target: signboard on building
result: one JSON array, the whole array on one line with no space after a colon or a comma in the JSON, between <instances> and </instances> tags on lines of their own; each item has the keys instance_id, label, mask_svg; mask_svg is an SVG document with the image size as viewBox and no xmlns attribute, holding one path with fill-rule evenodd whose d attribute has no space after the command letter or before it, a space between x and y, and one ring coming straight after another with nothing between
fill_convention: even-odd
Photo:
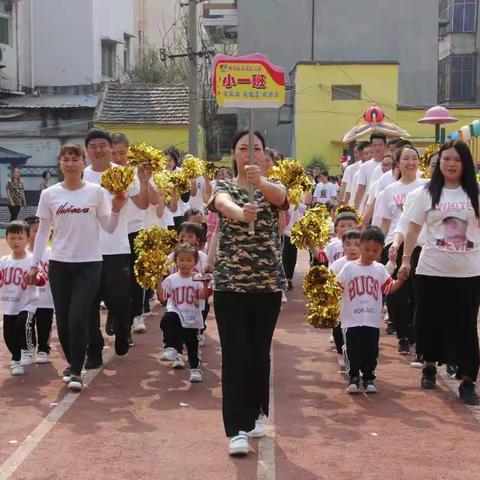
<instances>
[{"instance_id":1,"label":"signboard on building","mask_svg":"<svg viewBox=\"0 0 480 480\"><path fill-rule=\"evenodd\" d=\"M217 102L221 107L234 108L280 108L285 102L285 76L283 68L271 64L266 56L262 54L253 54L236 57L218 55L214 58L213 67L213 89Z\"/></svg>"}]
</instances>

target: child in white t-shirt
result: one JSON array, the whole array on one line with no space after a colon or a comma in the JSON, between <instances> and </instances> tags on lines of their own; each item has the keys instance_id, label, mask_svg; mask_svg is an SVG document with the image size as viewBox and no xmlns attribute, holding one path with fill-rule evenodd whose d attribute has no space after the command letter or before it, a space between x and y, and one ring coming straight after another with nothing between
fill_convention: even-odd
<instances>
[{"instance_id":1,"label":"child in white t-shirt","mask_svg":"<svg viewBox=\"0 0 480 480\"><path fill-rule=\"evenodd\" d=\"M32 262L32 254L27 251L27 246L29 234L29 225L22 221L16 221L9 224L6 230L6 241L12 252L10 255L3 256L0 260L0 307L3 314L3 330L5 342L12 356L10 369L12 376L24 375L24 366L32 363L33 340L32 336L33 320L38 300L38 286L43 286L46 282L44 275L40 272L34 278L34 286L30 281L30 273Z\"/></svg>"},{"instance_id":2,"label":"child in white t-shirt","mask_svg":"<svg viewBox=\"0 0 480 480\"><path fill-rule=\"evenodd\" d=\"M342 240L344 256L329 265L329 270L337 276L339 273L348 262L358 260L360 256L360 239L361 233L357 230L348 230L343 236ZM344 371L346 367L346 354L344 346L344 338L341 323L332 329L332 335L338 356L338 363L340 371Z\"/></svg>"},{"instance_id":3,"label":"child in white t-shirt","mask_svg":"<svg viewBox=\"0 0 480 480\"><path fill-rule=\"evenodd\" d=\"M160 326L163 332L165 344L175 351L175 360L171 366L175 369L184 368L184 364L182 352L184 343L186 345L190 369L190 382L202 382L202 373L199 367L200 363L198 356L198 330L203 327L203 320L200 302L207 299L211 295L211 291L208 286L208 281L198 282L194 280L194 267L198 263L199 253L197 248L186 243L182 243L176 246L174 254L174 260L178 271L170 275L160 283L157 289L158 298L167 298L166 312L161 321Z\"/></svg>"},{"instance_id":4,"label":"child in white t-shirt","mask_svg":"<svg viewBox=\"0 0 480 480\"><path fill-rule=\"evenodd\" d=\"M337 280L344 288L342 297L340 318L345 334L350 379L346 392L352 394L360 392L360 372L362 373L363 387L366 393L378 393L374 381L378 355L379 334L381 324L382 294L390 294L397 290L404 282L404 278L393 281L385 266L378 262L382 253L385 238L381 230L377 227L368 227L360 236L360 260L348 262L337 276Z\"/></svg>"}]
</instances>

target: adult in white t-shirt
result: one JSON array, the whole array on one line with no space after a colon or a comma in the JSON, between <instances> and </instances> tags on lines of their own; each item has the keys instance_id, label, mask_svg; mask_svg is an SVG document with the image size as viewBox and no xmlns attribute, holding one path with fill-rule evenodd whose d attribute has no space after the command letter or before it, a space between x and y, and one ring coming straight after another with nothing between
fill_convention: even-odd
<instances>
[{"instance_id":1,"label":"adult in white t-shirt","mask_svg":"<svg viewBox=\"0 0 480 480\"><path fill-rule=\"evenodd\" d=\"M348 203L347 190L353 179L353 175L357 172L361 165L361 161L363 157L363 152L359 152L359 145L358 143L354 145L353 151L354 157L354 162L346 167L343 174L342 179L340 190L339 197L340 202Z\"/></svg>"},{"instance_id":2,"label":"adult in white t-shirt","mask_svg":"<svg viewBox=\"0 0 480 480\"><path fill-rule=\"evenodd\" d=\"M387 148L386 143L386 136L381 133L375 133L370 136L370 140L372 148L373 158L364 163L360 168L359 172L357 189L354 200L354 206L362 212L366 199L366 194L376 167L380 165Z\"/></svg>"},{"instance_id":3,"label":"adult in white t-shirt","mask_svg":"<svg viewBox=\"0 0 480 480\"><path fill-rule=\"evenodd\" d=\"M425 182L417 177L419 162L418 153L414 147L410 146L403 148L400 152L398 167L399 171L399 180L386 187L378 202L378 215L381 219L380 227L386 236L385 245L385 259L390 246L393 242L395 229L403 211L407 196ZM410 354L410 341L414 342L413 331L413 317L414 311L412 307L415 301L413 290L412 280L408 279L395 293L387 297L387 306L390 320L395 327L398 340L398 353L404 355Z\"/></svg>"},{"instance_id":4,"label":"adult in white t-shirt","mask_svg":"<svg viewBox=\"0 0 480 480\"><path fill-rule=\"evenodd\" d=\"M426 224L426 241L421 253L416 271L417 299L417 310L416 314L417 334L426 363L421 384L424 389L433 389L436 385L436 361L458 364L457 377L463 379L458 391L461 398L466 404L477 405L479 400L474 383L477 379L479 367L479 347L477 325L480 285L480 265L479 192L472 155L465 142L457 141L443 146L440 152L440 159L431 180L417 197L409 215L410 223L405 239L405 248L400 274L407 275L410 271L410 259L422 226Z\"/></svg>"},{"instance_id":5,"label":"adult in white t-shirt","mask_svg":"<svg viewBox=\"0 0 480 480\"><path fill-rule=\"evenodd\" d=\"M345 202L348 202L349 205L354 206L354 202L357 189L358 183L359 172L362 165L371 158L372 153L371 149L371 145L369 141L359 142L358 148L360 160L361 163L353 174L352 177L352 181L347 185L346 189Z\"/></svg>"},{"instance_id":6,"label":"adult in white t-shirt","mask_svg":"<svg viewBox=\"0 0 480 480\"><path fill-rule=\"evenodd\" d=\"M112 233L101 232L100 239L100 245L103 258L102 275L99 292L92 308L87 354L86 369L97 368L103 364L102 354L104 341L100 328L100 301L104 301L109 311L109 321L106 329L108 334L115 333L115 350L118 356L127 354L131 340L130 327L131 318L130 313L130 255L131 249L128 234L128 213L125 209L120 212L117 229ZM103 172L112 166L112 140L107 131L93 129L88 132L85 142L89 159L91 164L84 170L84 180L100 185ZM138 176L131 185L127 192L128 197L141 209L146 209L149 204L149 182L151 175L151 167L143 165L138 168ZM107 191L102 190L110 202L113 197Z\"/></svg>"},{"instance_id":7,"label":"adult in white t-shirt","mask_svg":"<svg viewBox=\"0 0 480 480\"><path fill-rule=\"evenodd\" d=\"M319 204L325 204L330 202L336 199L337 195L337 185L332 184L328 179L328 172L322 170L319 175L319 181L315 188L313 198L314 203Z\"/></svg>"},{"instance_id":8,"label":"adult in white t-shirt","mask_svg":"<svg viewBox=\"0 0 480 480\"><path fill-rule=\"evenodd\" d=\"M52 225L54 232L49 262L49 279L55 307L59 339L68 364L64 372L64 380L69 383L70 388L78 390L82 388L81 374L84 364L87 345L87 333L90 328L91 308L98 291L102 270L101 232L114 232L118 225L120 215L126 202L126 197L124 193L117 194L109 201L103 189L99 186L86 181L82 178L86 164L84 149L78 145L64 145L60 152L60 167L65 180L42 191L37 212L40 222L34 248L32 276L36 275L44 254Z\"/></svg>"}]
</instances>

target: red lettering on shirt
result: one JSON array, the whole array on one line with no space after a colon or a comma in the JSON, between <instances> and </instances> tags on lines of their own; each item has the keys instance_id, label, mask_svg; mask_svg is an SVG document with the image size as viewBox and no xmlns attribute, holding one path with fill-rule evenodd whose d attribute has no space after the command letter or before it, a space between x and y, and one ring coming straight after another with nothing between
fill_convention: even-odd
<instances>
[{"instance_id":1,"label":"red lettering on shirt","mask_svg":"<svg viewBox=\"0 0 480 480\"><path fill-rule=\"evenodd\" d=\"M28 278L29 272L21 269L17 267L8 267L0 269L0 287L7 286L13 284L19 287L23 290L26 290L29 286L28 282Z\"/></svg>"},{"instance_id":2,"label":"red lettering on shirt","mask_svg":"<svg viewBox=\"0 0 480 480\"><path fill-rule=\"evenodd\" d=\"M68 202L61 205L59 206L56 212L57 215L68 214L72 213L75 214L80 214L89 213L89 207L76 207L72 205L68 205Z\"/></svg>"},{"instance_id":3,"label":"red lettering on shirt","mask_svg":"<svg viewBox=\"0 0 480 480\"><path fill-rule=\"evenodd\" d=\"M372 297L376 300L378 300L380 291L379 284L378 280L370 276L363 276L363 275L355 278L350 281L348 285L349 298L351 302L355 297L367 295Z\"/></svg>"},{"instance_id":4,"label":"red lettering on shirt","mask_svg":"<svg viewBox=\"0 0 480 480\"><path fill-rule=\"evenodd\" d=\"M192 286L183 286L174 288L171 295L173 299L174 304L178 306L185 304L192 305L198 308L199 306L199 300L198 289L196 289Z\"/></svg>"}]
</instances>

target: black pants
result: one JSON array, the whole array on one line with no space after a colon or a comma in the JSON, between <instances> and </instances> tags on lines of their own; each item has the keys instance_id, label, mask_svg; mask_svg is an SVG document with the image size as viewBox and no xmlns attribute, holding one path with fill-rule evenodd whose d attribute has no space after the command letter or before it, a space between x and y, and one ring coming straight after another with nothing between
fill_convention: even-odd
<instances>
[{"instance_id":1,"label":"black pants","mask_svg":"<svg viewBox=\"0 0 480 480\"><path fill-rule=\"evenodd\" d=\"M341 325L338 325L332 329L332 335L334 339L336 350L338 354L342 354L343 352L344 341L343 332Z\"/></svg>"},{"instance_id":2,"label":"black pants","mask_svg":"<svg viewBox=\"0 0 480 480\"><path fill-rule=\"evenodd\" d=\"M48 308L37 308L34 317L34 324L36 328L36 333L33 327L32 332L33 342L35 346L37 343L37 336L38 338L38 352L50 353L50 338L52 327L54 309Z\"/></svg>"},{"instance_id":3,"label":"black pants","mask_svg":"<svg viewBox=\"0 0 480 480\"><path fill-rule=\"evenodd\" d=\"M10 214L10 222L17 220L18 217L21 209L21 206L16 206L8 205L8 207Z\"/></svg>"},{"instance_id":4,"label":"black pants","mask_svg":"<svg viewBox=\"0 0 480 480\"><path fill-rule=\"evenodd\" d=\"M115 335L127 335L130 330L130 254L120 254L116 255L104 255L99 287L90 314L90 326L89 330L87 354L89 358L96 359L101 359L103 348L105 343L100 328L100 304L103 299L109 311L113 316L115 320Z\"/></svg>"},{"instance_id":5,"label":"black pants","mask_svg":"<svg viewBox=\"0 0 480 480\"><path fill-rule=\"evenodd\" d=\"M283 246L282 257L283 265L285 273L287 280L292 280L294 274L297 261L297 255L298 251L296 246L291 243L291 237L284 235L283 240Z\"/></svg>"},{"instance_id":6,"label":"black pants","mask_svg":"<svg viewBox=\"0 0 480 480\"><path fill-rule=\"evenodd\" d=\"M131 251L130 262L130 292L131 302L130 321L130 325L134 324L133 323L133 319L137 316L141 315L143 312L144 290L138 283L134 271L134 267L137 256L135 252L134 245L134 241L139 232L133 232L128 235L130 244Z\"/></svg>"},{"instance_id":7,"label":"black pants","mask_svg":"<svg viewBox=\"0 0 480 480\"><path fill-rule=\"evenodd\" d=\"M363 380L374 380L379 352L379 334L380 330L378 328L363 326L351 327L346 329L346 346L349 363L349 373L351 377L358 376L362 372L363 376Z\"/></svg>"},{"instance_id":8,"label":"black pants","mask_svg":"<svg viewBox=\"0 0 480 480\"><path fill-rule=\"evenodd\" d=\"M33 350L33 341L32 337L33 321L33 313L24 311L23 311L16 315L3 315L3 333L5 343L12 356L12 361L21 361L21 349Z\"/></svg>"},{"instance_id":9,"label":"black pants","mask_svg":"<svg viewBox=\"0 0 480 480\"><path fill-rule=\"evenodd\" d=\"M222 350L222 405L225 430L228 437L237 435L239 431L251 431L255 426L255 422L261 412L268 416L269 406L270 350L273 335L281 306L281 292L267 293L239 293L214 291L214 306Z\"/></svg>"},{"instance_id":10,"label":"black pants","mask_svg":"<svg viewBox=\"0 0 480 480\"><path fill-rule=\"evenodd\" d=\"M190 368L198 368L199 364L198 351L198 329L184 328L178 315L173 312L166 312L162 318L160 324L164 337L164 343L166 347L175 348L181 355L183 351L183 343L186 346Z\"/></svg>"},{"instance_id":11,"label":"black pants","mask_svg":"<svg viewBox=\"0 0 480 480\"><path fill-rule=\"evenodd\" d=\"M398 339L408 339L414 342L413 333L413 321L415 306L415 299L412 275L396 292L386 297L386 303L388 311L389 319L394 325ZM397 257L397 267L392 276L396 280L398 271L401 264L403 253L403 244L399 249ZM391 245L386 246L384 252L387 252L387 262L388 260L388 251Z\"/></svg>"},{"instance_id":12,"label":"black pants","mask_svg":"<svg viewBox=\"0 0 480 480\"><path fill-rule=\"evenodd\" d=\"M95 262L73 263L61 262L50 260L49 265L49 280L55 307L57 326L59 339L67 361L71 367L72 374L80 375L83 367L87 345L87 340L89 332L89 315L99 286L102 267L102 262Z\"/></svg>"},{"instance_id":13,"label":"black pants","mask_svg":"<svg viewBox=\"0 0 480 480\"><path fill-rule=\"evenodd\" d=\"M480 277L458 278L416 275L417 295L417 337L426 362L454 363L458 365L457 376L465 375L476 381L479 369L479 344L477 328L477 319L480 302Z\"/></svg>"}]
</instances>

